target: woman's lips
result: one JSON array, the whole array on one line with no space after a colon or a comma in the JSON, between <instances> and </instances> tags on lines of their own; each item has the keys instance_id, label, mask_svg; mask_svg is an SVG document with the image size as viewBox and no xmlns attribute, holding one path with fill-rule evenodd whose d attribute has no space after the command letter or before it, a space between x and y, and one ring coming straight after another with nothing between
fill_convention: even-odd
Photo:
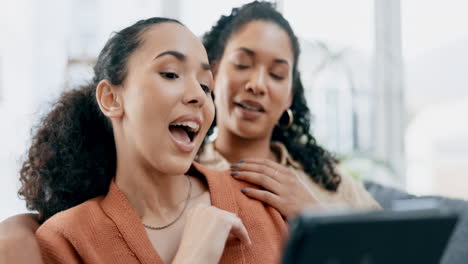
<instances>
[{"instance_id":1,"label":"woman's lips","mask_svg":"<svg viewBox=\"0 0 468 264\"><path fill-rule=\"evenodd\" d=\"M253 106L237 103L235 103L235 107L236 111L240 114L241 118L247 120L252 121L257 119L265 113L263 109L258 107L251 107Z\"/></svg>"},{"instance_id":2,"label":"woman's lips","mask_svg":"<svg viewBox=\"0 0 468 264\"><path fill-rule=\"evenodd\" d=\"M263 105L255 101L249 100L241 100L243 101L234 102L236 105L250 111L263 112L265 112Z\"/></svg>"}]
</instances>

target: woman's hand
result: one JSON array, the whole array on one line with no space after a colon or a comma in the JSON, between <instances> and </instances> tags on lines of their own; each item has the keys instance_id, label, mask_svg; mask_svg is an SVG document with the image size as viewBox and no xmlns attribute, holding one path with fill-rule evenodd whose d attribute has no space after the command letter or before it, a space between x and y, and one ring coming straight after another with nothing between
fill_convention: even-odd
<instances>
[{"instance_id":1,"label":"woman's hand","mask_svg":"<svg viewBox=\"0 0 468 264\"><path fill-rule=\"evenodd\" d=\"M191 263L195 262L204 263L218 263L224 250L226 242L230 235L238 239L243 243L250 245L251 241L247 231L241 220L234 214L209 205L197 205L189 211L186 221L180 245L175 257L173 263Z\"/></svg>"},{"instance_id":2,"label":"woman's hand","mask_svg":"<svg viewBox=\"0 0 468 264\"><path fill-rule=\"evenodd\" d=\"M16 215L7 219L0 223L0 263L24 263L33 264L31 263L39 264L43 263L41 257L39 246L35 238L35 232L39 226L37 219L37 215L33 214L23 214L19 215Z\"/></svg>"},{"instance_id":3,"label":"woman's hand","mask_svg":"<svg viewBox=\"0 0 468 264\"><path fill-rule=\"evenodd\" d=\"M277 209L283 216L287 218L296 216L302 210L307 207L318 206L321 204L309 188L306 185L292 170L281 165L273 161L266 159L245 159L240 162L231 165L231 174L234 178L254 184L264 188L263 190L252 188L242 188L242 192L249 197L263 202Z\"/></svg>"}]
</instances>

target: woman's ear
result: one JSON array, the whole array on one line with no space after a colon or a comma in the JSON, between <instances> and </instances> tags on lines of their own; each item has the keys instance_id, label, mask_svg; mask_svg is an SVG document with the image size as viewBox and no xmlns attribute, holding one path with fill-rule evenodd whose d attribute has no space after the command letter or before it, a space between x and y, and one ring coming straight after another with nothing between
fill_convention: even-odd
<instances>
[{"instance_id":1,"label":"woman's ear","mask_svg":"<svg viewBox=\"0 0 468 264\"><path fill-rule=\"evenodd\" d=\"M124 111L121 96L121 94L117 92L117 90L115 86L111 84L108 80L101 80L98 84L96 90L96 98L99 106L101 110L104 115L110 118L119 118L123 116Z\"/></svg>"}]
</instances>

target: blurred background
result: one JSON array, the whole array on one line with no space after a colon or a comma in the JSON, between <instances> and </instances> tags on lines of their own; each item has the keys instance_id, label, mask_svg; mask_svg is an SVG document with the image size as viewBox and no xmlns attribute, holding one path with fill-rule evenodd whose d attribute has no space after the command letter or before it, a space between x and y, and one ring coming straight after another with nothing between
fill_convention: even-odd
<instances>
[{"instance_id":1,"label":"blurred background","mask_svg":"<svg viewBox=\"0 0 468 264\"><path fill-rule=\"evenodd\" d=\"M321 144L338 155L342 160L341 167L359 179L369 179L416 194L433 194L468 200L468 91L468 0L307 0L277 0L277 7L289 21L301 40L302 50L300 66L308 100L313 116L313 133ZM75 87L91 78L93 63L110 34L143 18L161 16L179 19L197 35L202 36L222 14L228 14L232 8L251 1L236 0L0 0L0 209L0 221L10 215L26 211L25 203L17 197L19 168L30 143L31 130L61 92Z\"/></svg>"}]
</instances>

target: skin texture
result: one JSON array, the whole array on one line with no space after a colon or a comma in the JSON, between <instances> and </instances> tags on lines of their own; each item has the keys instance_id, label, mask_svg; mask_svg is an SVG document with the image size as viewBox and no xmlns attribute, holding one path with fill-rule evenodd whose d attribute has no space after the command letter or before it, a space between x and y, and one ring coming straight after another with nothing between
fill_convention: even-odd
<instances>
[{"instance_id":1,"label":"skin texture","mask_svg":"<svg viewBox=\"0 0 468 264\"><path fill-rule=\"evenodd\" d=\"M242 190L247 196L264 202L278 209L283 216L288 217L294 216L304 208L319 204L319 202L305 184L292 171L277 163L276 157L270 149L270 145L273 128L277 125L282 114L290 107L293 93L292 82L292 68L294 60L291 42L286 32L280 27L274 23L265 21L254 21L246 24L230 37L221 60L214 63L216 67L215 74L215 96L216 100L218 136L215 142L215 147L230 163L234 163L232 176L238 179L259 185L265 190L247 188ZM236 104L245 100L260 104L264 112L252 114ZM242 159L246 161L241 164L236 164Z\"/></svg>"}]
</instances>

